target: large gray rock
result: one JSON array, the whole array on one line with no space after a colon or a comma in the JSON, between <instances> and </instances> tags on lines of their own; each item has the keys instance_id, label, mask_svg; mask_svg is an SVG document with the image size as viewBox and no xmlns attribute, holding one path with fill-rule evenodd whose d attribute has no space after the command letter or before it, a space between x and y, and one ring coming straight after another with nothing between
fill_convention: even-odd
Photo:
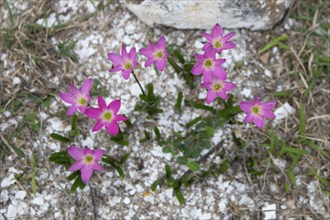
<instances>
[{"instance_id":1,"label":"large gray rock","mask_svg":"<svg viewBox=\"0 0 330 220\"><path fill-rule=\"evenodd\" d=\"M124 0L125 5L144 22L149 25L160 24L181 29L190 29L194 28L203 29L211 29L217 21L223 28L249 28L253 30L263 30L270 29L283 18L284 15L288 8L293 4L294 0Z\"/></svg>"}]
</instances>

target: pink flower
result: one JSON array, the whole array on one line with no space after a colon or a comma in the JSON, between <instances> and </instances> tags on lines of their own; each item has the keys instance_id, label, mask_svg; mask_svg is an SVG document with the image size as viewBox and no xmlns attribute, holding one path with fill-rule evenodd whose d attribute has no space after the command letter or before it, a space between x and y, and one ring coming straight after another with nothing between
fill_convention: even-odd
<instances>
[{"instance_id":1,"label":"pink flower","mask_svg":"<svg viewBox=\"0 0 330 220\"><path fill-rule=\"evenodd\" d=\"M92 130L94 132L100 130L104 125L106 130L110 135L115 136L119 131L118 121L123 121L128 119L122 115L118 115L117 112L119 111L121 104L120 100L115 100L113 101L107 106L103 98L104 97L98 96L98 104L100 108L90 108L86 110L85 114L89 117L97 120L97 122L94 126Z\"/></svg>"},{"instance_id":2,"label":"pink flower","mask_svg":"<svg viewBox=\"0 0 330 220\"><path fill-rule=\"evenodd\" d=\"M104 153L104 150L98 149L92 150L85 146L83 150L78 147L74 146L70 146L67 150L68 154L74 159L77 161L71 165L68 170L71 171L75 171L80 170L81 174L81 178L82 180L85 184L89 181L92 176L94 170L101 171L104 169L98 164Z\"/></svg>"},{"instance_id":3,"label":"pink flower","mask_svg":"<svg viewBox=\"0 0 330 220\"><path fill-rule=\"evenodd\" d=\"M251 122L251 121L260 129L264 127L265 119L266 118L274 119L276 117L272 110L275 106L276 105L276 101L266 102L263 103L259 101L259 97L255 97L253 101L244 101L240 103L240 109L246 113L247 113L247 115L244 120L245 123Z\"/></svg>"},{"instance_id":4,"label":"pink flower","mask_svg":"<svg viewBox=\"0 0 330 220\"><path fill-rule=\"evenodd\" d=\"M89 78L84 81L82 87L81 86L81 91L77 89L74 85L70 84L68 84L69 89L70 87L70 92L63 92L59 94L60 97L63 101L73 105L68 109L67 114L68 116L73 114L79 109L83 114L87 108L88 102L89 102L91 98L89 92L90 94L90 90L93 83L93 79Z\"/></svg>"},{"instance_id":5,"label":"pink flower","mask_svg":"<svg viewBox=\"0 0 330 220\"><path fill-rule=\"evenodd\" d=\"M206 79L201 85L203 87L208 89L208 92L206 97L206 101L208 104L215 100L218 96L223 99L226 100L228 97L227 92L228 92L236 87L237 86L233 83L225 81L221 79L214 75L211 75L211 77Z\"/></svg>"},{"instance_id":6,"label":"pink flower","mask_svg":"<svg viewBox=\"0 0 330 220\"><path fill-rule=\"evenodd\" d=\"M203 55L199 54L194 55L197 60L197 62L192 69L192 74L197 75L203 74L203 79L205 82L205 77L210 78L212 74L217 76L220 79L225 80L226 78L226 73L224 69L221 65L225 62L225 59L216 59L215 52L216 51L212 48L208 48Z\"/></svg>"},{"instance_id":7,"label":"pink flower","mask_svg":"<svg viewBox=\"0 0 330 220\"><path fill-rule=\"evenodd\" d=\"M140 64L136 62L136 51L135 47L131 48L128 54L126 48L126 47L123 43L122 47L122 49L121 51L122 55L121 55L114 53L108 53L108 60L110 60L114 65L114 67L113 68L109 70L109 72L113 72L122 71L122 75L125 80L126 80L129 78L130 74L133 70L133 68L134 68Z\"/></svg>"},{"instance_id":8,"label":"pink flower","mask_svg":"<svg viewBox=\"0 0 330 220\"><path fill-rule=\"evenodd\" d=\"M155 63L156 68L160 71L163 71L165 67L166 59L167 61L168 54L166 50L166 40L164 36L163 36L158 40L157 44L152 43L154 42L149 41L150 47L148 48L144 48L140 49L140 53L148 58L148 59L145 64L145 67L149 66L153 63Z\"/></svg>"},{"instance_id":9,"label":"pink flower","mask_svg":"<svg viewBox=\"0 0 330 220\"><path fill-rule=\"evenodd\" d=\"M223 31L220 25L217 23L212 29L212 33L210 34L203 32L201 33L209 42L204 45L202 49L205 51L209 48L212 48L217 51L216 52L220 54L223 51L221 50L225 50L233 48L236 46L235 43L229 41L234 35L236 33L232 32L224 36L223 35Z\"/></svg>"}]
</instances>

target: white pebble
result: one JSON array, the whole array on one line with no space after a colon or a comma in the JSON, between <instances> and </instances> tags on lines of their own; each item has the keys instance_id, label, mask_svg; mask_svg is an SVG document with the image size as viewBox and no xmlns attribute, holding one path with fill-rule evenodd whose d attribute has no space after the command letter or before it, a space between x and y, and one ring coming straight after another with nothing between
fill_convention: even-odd
<instances>
[{"instance_id":1,"label":"white pebble","mask_svg":"<svg viewBox=\"0 0 330 220\"><path fill-rule=\"evenodd\" d=\"M24 191L17 191L15 195L16 200L17 199L24 200L25 197L27 193Z\"/></svg>"}]
</instances>

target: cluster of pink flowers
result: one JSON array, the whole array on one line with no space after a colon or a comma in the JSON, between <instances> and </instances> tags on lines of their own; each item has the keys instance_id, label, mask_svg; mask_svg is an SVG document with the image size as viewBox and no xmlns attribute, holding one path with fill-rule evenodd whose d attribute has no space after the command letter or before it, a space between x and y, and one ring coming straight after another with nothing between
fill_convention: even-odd
<instances>
[{"instance_id":1,"label":"cluster of pink flowers","mask_svg":"<svg viewBox=\"0 0 330 220\"><path fill-rule=\"evenodd\" d=\"M136 67L140 64L137 61L136 52L136 48L133 46L127 54L126 45L123 44L122 47L121 54L110 52L108 54L108 60L113 63L113 67L108 72L114 72L121 71L124 79L127 80L135 67ZM154 63L156 67L160 72L164 70L168 55L168 53L166 50L166 40L164 36L162 36L155 45L152 41L149 41L149 48L143 48L138 51L148 59L145 63L146 68Z\"/></svg>"},{"instance_id":2,"label":"cluster of pink flowers","mask_svg":"<svg viewBox=\"0 0 330 220\"><path fill-rule=\"evenodd\" d=\"M227 77L226 70L221 66L227 60L223 59L217 59L215 54L221 54L223 50L231 49L235 47L235 44L229 40L235 35L234 31L224 36L223 30L219 24L216 24L212 29L211 35L203 31L202 34L208 41L203 47L204 54L194 54L197 61L192 70L192 74L197 75L203 74L203 83L200 85L208 90L206 100L208 104L214 101L218 96L224 100L228 99L228 92L237 87L234 83L226 81ZM274 119L275 115L272 111L276 104L276 101L267 102L263 103L259 101L259 97L255 97L253 101L244 101L240 103L241 110L247 114L244 120L245 123L252 122L261 130L264 126L266 118Z\"/></svg>"},{"instance_id":3,"label":"cluster of pink flowers","mask_svg":"<svg viewBox=\"0 0 330 220\"><path fill-rule=\"evenodd\" d=\"M207 40L202 49L204 53L194 55L197 60L191 71L194 75L202 75L203 82L200 85L208 90L206 100L208 104L212 102L218 97L224 100L228 99L228 93L237 86L233 83L227 81L227 73L223 66L227 59L216 58L225 50L232 49L237 45L229 40L235 35L234 31L224 36L223 30L218 23L212 29L211 35L203 31L202 34ZM90 92L93 82L93 78L88 78L83 83L81 89L77 89L73 84L68 85L70 92L61 92L59 95L63 101L71 105L67 112L68 117L78 111L97 121L92 130L94 132L99 131L103 126L110 135L114 136L118 134L119 130L118 122L127 120L126 117L118 114L121 104L121 100L115 100L107 104L102 96L97 97L98 104L98 108L90 107L89 103L91 99ZM70 146L67 151L70 156L77 161L69 167L69 171L81 170L81 179L86 184L90 179L94 170L101 171L102 167L98 164L104 154L104 150L98 149L91 150L86 146L82 149L75 146ZM275 115L272 111L276 104L275 101L261 103L258 96L251 101L244 101L240 103L240 109L247 114L244 120L245 123L252 122L259 128L263 128L265 123L266 118L274 119ZM139 84L142 91L143 91L134 73L134 68L138 67L136 47L132 47L128 52L125 45L123 43L120 54L110 52L107 54L108 58L113 64L112 68L108 69L110 73L121 71L124 79L127 80L132 73ZM166 50L166 39L163 35L156 43L149 41L149 47L140 49L139 52L147 58L144 66L147 67L153 64L159 71L163 71L169 54Z\"/></svg>"}]
</instances>

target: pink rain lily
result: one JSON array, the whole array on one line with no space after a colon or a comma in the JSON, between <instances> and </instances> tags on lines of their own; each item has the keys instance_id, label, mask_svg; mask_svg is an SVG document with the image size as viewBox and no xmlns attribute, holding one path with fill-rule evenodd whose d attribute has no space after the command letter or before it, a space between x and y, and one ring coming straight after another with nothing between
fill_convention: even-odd
<instances>
[{"instance_id":1,"label":"pink rain lily","mask_svg":"<svg viewBox=\"0 0 330 220\"><path fill-rule=\"evenodd\" d=\"M255 97L254 100L250 101L244 101L240 103L240 109L246 113L247 113L247 115L244 120L245 123L252 122L259 128L262 129L264 126L265 122L265 118L268 118L273 119L276 117L272 110L275 106L276 105L276 101L266 102L263 103L259 101L259 97Z\"/></svg>"},{"instance_id":2,"label":"pink rain lily","mask_svg":"<svg viewBox=\"0 0 330 220\"><path fill-rule=\"evenodd\" d=\"M164 36L162 36L155 45L153 42L149 41L150 47L148 48L144 48L140 49L140 53L148 58L148 59L145 64L145 67L149 66L154 63L155 63L156 68L160 71L162 71L164 70L166 61L168 56L168 52L166 50L166 40Z\"/></svg>"},{"instance_id":3,"label":"pink rain lily","mask_svg":"<svg viewBox=\"0 0 330 220\"><path fill-rule=\"evenodd\" d=\"M212 74L211 78L207 79L200 85L203 87L209 90L208 91L206 98L206 101L208 104L215 100L217 96L225 100L228 98L228 92L236 87L237 86L233 83L225 81Z\"/></svg>"},{"instance_id":4,"label":"pink rain lily","mask_svg":"<svg viewBox=\"0 0 330 220\"><path fill-rule=\"evenodd\" d=\"M205 51L210 48L212 48L217 51L216 52L220 54L223 50L225 50L233 48L236 46L235 43L229 41L234 35L236 33L232 32L224 36L223 35L223 31L221 26L217 23L212 29L211 35L205 32L200 33L210 42L208 42L204 45L202 49Z\"/></svg>"},{"instance_id":5,"label":"pink rain lily","mask_svg":"<svg viewBox=\"0 0 330 220\"><path fill-rule=\"evenodd\" d=\"M203 74L203 79L205 82L206 78L210 78L212 74L215 75L220 79L225 80L226 78L226 72L222 66L221 65L227 60L223 59L216 59L215 50L212 48L208 48L203 55L199 54L194 55L197 60L197 63L193 66L192 70L192 74L197 75Z\"/></svg>"},{"instance_id":6,"label":"pink rain lily","mask_svg":"<svg viewBox=\"0 0 330 220\"><path fill-rule=\"evenodd\" d=\"M85 184L89 181L92 176L94 170L101 171L104 169L99 165L99 162L103 155L105 151L101 149L97 149L93 150L90 149L86 146L82 149L76 146L72 146L67 149L68 154L74 159L77 161L71 165L68 170L71 171L75 171L80 170L81 174L81 178L82 180Z\"/></svg>"},{"instance_id":7,"label":"pink rain lily","mask_svg":"<svg viewBox=\"0 0 330 220\"><path fill-rule=\"evenodd\" d=\"M59 94L60 98L65 102L73 105L68 109L67 114L69 116L73 114L79 109L83 114L87 108L88 102L89 102L91 98L89 92L90 94L90 90L93 83L93 79L89 78L84 81L80 91L72 84L68 84L68 86L70 90L70 92L63 92Z\"/></svg>"},{"instance_id":8,"label":"pink rain lily","mask_svg":"<svg viewBox=\"0 0 330 220\"><path fill-rule=\"evenodd\" d=\"M85 114L89 117L97 120L97 122L94 126L92 130L94 132L100 130L104 125L106 130L110 135L114 136L118 134L119 130L118 121L124 121L128 119L124 116L120 115L117 114L119 110L121 105L121 101L119 100L115 100L113 101L107 106L103 98L104 97L99 96L98 98L98 102L99 108L90 108L86 110Z\"/></svg>"},{"instance_id":9,"label":"pink rain lily","mask_svg":"<svg viewBox=\"0 0 330 220\"><path fill-rule=\"evenodd\" d=\"M122 71L122 75L125 80L127 80L129 77L134 68L140 64L136 62L136 51L135 47L131 48L128 54L125 48L127 47L123 44L122 46L121 55L114 53L108 53L108 60L110 60L114 65L114 67L113 68L109 70L109 72L113 72Z\"/></svg>"}]
</instances>

